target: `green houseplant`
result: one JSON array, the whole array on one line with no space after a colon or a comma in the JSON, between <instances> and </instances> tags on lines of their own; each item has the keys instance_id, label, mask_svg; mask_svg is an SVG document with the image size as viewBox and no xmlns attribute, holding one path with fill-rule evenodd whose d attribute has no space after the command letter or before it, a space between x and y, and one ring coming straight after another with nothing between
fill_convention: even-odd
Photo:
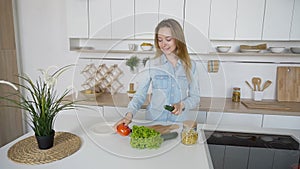
<instances>
[{"instance_id":1,"label":"green houseplant","mask_svg":"<svg viewBox=\"0 0 300 169\"><path fill-rule=\"evenodd\" d=\"M56 71L52 74L48 74L48 71L42 70L41 71L44 76L44 78L39 77L35 82L31 80L31 78L26 75L21 75L17 76L25 83L22 84L12 83L16 86L23 90L23 92L18 92L14 95L11 94L5 97L0 98L7 100L12 104L7 106L20 108L29 114L29 119L28 123L33 130L37 139L38 145L40 149L47 149L52 147L53 145L54 136L55 132L53 128L56 115L61 111L75 108L75 101L65 100L64 101L64 97L68 95L71 91L71 89L67 89L60 95L58 95L55 89L56 82L58 77L66 70L73 65L69 65L61 68ZM17 95L19 99L17 101L11 98L15 95ZM38 139L41 138L42 142ZM45 143L43 141L46 139Z\"/></svg>"},{"instance_id":2,"label":"green houseplant","mask_svg":"<svg viewBox=\"0 0 300 169\"><path fill-rule=\"evenodd\" d=\"M129 66L131 71L134 72L137 68L139 64L140 60L137 56L132 56L126 61L126 65Z\"/></svg>"}]
</instances>

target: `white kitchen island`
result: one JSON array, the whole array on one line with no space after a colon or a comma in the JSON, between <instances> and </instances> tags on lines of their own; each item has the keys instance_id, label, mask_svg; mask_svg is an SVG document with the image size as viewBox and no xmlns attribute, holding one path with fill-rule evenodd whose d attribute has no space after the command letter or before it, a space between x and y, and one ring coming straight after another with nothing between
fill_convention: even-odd
<instances>
[{"instance_id":1,"label":"white kitchen island","mask_svg":"<svg viewBox=\"0 0 300 169\"><path fill-rule=\"evenodd\" d=\"M96 124L109 119L104 119L101 113L95 110L81 110L79 111L69 111L60 113L55 123L55 130L73 133L80 137L82 142L81 148L73 154L60 160L45 164L37 165L32 165L15 163L7 157L7 152L12 145L23 139L33 135L33 132L28 133L8 144L4 146L0 149L0 168L3 169L32 169L39 168L48 169L52 168L75 169L79 169L118 168L126 169L141 168L147 168L151 169L156 168L165 168L180 169L188 167L208 169L210 165L207 146L203 142L192 146L186 146L180 143L180 137L170 140L164 142L159 149L151 150L139 150L131 148L128 137L123 137L116 134L98 135L90 131L90 127L95 124Z\"/></svg>"},{"instance_id":2,"label":"white kitchen island","mask_svg":"<svg viewBox=\"0 0 300 169\"><path fill-rule=\"evenodd\" d=\"M205 169L213 169L210 156L207 145L204 141L203 129L243 132L277 134L292 135L299 143L300 137L300 131L296 130L261 128L237 126L232 126L208 125L198 124L199 136L198 144L190 146L186 146L180 143L180 136L172 140L168 140L163 143L159 149L151 150L140 150L131 148L129 143L130 137L123 137L116 134L96 134L90 130L91 126L104 122L111 123L117 120L113 119L104 118L103 113L100 108L95 107L91 109L86 109L77 111L73 110L60 113L55 122L55 130L58 131L69 132L75 134L81 138L82 144L80 149L73 154L60 160L45 164L37 165L20 164L12 161L7 157L7 152L12 145L23 139L33 135L33 132L28 133L8 144L0 148L0 168L3 169L31 169L40 168L47 169L58 168L71 169L84 168L88 169L109 168L120 168L124 169L143 168L143 169L147 168L151 169L156 168L165 168L180 169L189 167ZM138 120L130 124L147 125L154 124L142 120ZM166 122L161 122L158 124L170 124ZM181 127L178 130L180 133Z\"/></svg>"}]
</instances>

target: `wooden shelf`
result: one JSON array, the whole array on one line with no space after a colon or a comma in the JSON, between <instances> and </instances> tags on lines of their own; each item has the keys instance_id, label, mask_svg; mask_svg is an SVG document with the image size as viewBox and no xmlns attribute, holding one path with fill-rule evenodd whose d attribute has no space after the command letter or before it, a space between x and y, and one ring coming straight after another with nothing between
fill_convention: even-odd
<instances>
[{"instance_id":1,"label":"wooden shelf","mask_svg":"<svg viewBox=\"0 0 300 169\"><path fill-rule=\"evenodd\" d=\"M222 53L216 52L212 52L210 53L188 53L191 55L211 55L230 56L273 56L277 57L286 56L292 56L299 57L300 55L300 54L290 53L246 53L236 52ZM134 54L153 54L156 52L154 51L139 51L121 50L97 50L75 49L71 49L71 51L73 51L85 53L115 53Z\"/></svg>"},{"instance_id":2,"label":"wooden shelf","mask_svg":"<svg viewBox=\"0 0 300 169\"><path fill-rule=\"evenodd\" d=\"M154 51L138 51L122 50L85 50L71 49L71 51L73 51L85 53L115 53L119 54L117 53L124 54L153 54L156 52Z\"/></svg>"}]
</instances>

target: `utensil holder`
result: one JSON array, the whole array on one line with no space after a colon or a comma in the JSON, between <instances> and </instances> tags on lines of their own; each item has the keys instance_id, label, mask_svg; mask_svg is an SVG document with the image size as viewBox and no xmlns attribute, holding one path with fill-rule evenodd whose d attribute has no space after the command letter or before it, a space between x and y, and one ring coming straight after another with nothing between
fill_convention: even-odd
<instances>
[{"instance_id":1,"label":"utensil holder","mask_svg":"<svg viewBox=\"0 0 300 169\"><path fill-rule=\"evenodd\" d=\"M253 96L253 100L256 101L262 101L263 97L263 91L254 91L252 92Z\"/></svg>"}]
</instances>

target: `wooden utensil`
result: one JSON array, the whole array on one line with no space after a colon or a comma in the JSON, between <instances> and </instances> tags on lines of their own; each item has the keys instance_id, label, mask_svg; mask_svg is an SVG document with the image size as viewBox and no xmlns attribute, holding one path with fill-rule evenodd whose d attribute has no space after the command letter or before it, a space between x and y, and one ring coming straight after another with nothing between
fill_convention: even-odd
<instances>
[{"instance_id":1,"label":"wooden utensil","mask_svg":"<svg viewBox=\"0 0 300 169\"><path fill-rule=\"evenodd\" d=\"M256 91L256 78L254 76L252 79L253 89L253 91Z\"/></svg>"},{"instance_id":2,"label":"wooden utensil","mask_svg":"<svg viewBox=\"0 0 300 169\"><path fill-rule=\"evenodd\" d=\"M268 80L264 83L262 90L263 91L267 88L272 84L272 81Z\"/></svg>"},{"instance_id":3,"label":"wooden utensil","mask_svg":"<svg viewBox=\"0 0 300 169\"><path fill-rule=\"evenodd\" d=\"M262 82L261 78L258 77L256 80L257 81L257 85L258 91L261 91L261 80Z\"/></svg>"},{"instance_id":4,"label":"wooden utensil","mask_svg":"<svg viewBox=\"0 0 300 169\"><path fill-rule=\"evenodd\" d=\"M254 91L257 91L258 83L259 79L257 77L253 77L252 79L252 83L253 85Z\"/></svg>"},{"instance_id":5,"label":"wooden utensil","mask_svg":"<svg viewBox=\"0 0 300 169\"><path fill-rule=\"evenodd\" d=\"M277 85L276 83L277 89L277 100L279 101L283 101L300 102L300 67L278 67L277 70Z\"/></svg>"},{"instance_id":6,"label":"wooden utensil","mask_svg":"<svg viewBox=\"0 0 300 169\"><path fill-rule=\"evenodd\" d=\"M254 89L253 88L247 80L244 82L250 87L253 92Z\"/></svg>"}]
</instances>

